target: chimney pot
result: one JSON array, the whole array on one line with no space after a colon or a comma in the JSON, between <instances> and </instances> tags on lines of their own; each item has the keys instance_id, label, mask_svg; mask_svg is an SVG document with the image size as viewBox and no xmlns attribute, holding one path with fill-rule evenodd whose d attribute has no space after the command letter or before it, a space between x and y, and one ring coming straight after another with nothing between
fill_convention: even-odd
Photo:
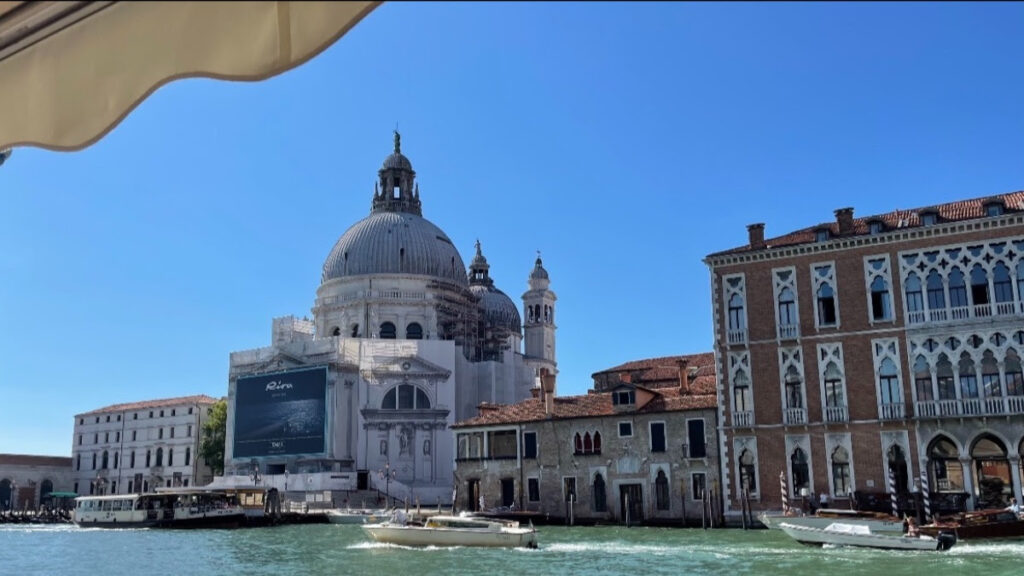
<instances>
[{"instance_id":1,"label":"chimney pot","mask_svg":"<svg viewBox=\"0 0 1024 576\"><path fill-rule=\"evenodd\" d=\"M764 223L755 223L747 226L749 239L749 245L750 249L755 250L763 249L766 246L764 238Z\"/></svg>"}]
</instances>

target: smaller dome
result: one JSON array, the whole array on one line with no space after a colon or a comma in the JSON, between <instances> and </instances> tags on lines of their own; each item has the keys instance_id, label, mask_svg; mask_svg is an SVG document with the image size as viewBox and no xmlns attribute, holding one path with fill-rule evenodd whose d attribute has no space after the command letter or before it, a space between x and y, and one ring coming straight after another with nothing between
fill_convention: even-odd
<instances>
[{"instance_id":1,"label":"smaller dome","mask_svg":"<svg viewBox=\"0 0 1024 576\"><path fill-rule=\"evenodd\" d=\"M400 169L408 171L413 171L411 163L408 158L399 152L395 152L388 156L384 161L381 170L385 170Z\"/></svg>"},{"instance_id":2,"label":"smaller dome","mask_svg":"<svg viewBox=\"0 0 1024 576\"><path fill-rule=\"evenodd\" d=\"M545 280L550 279L548 273L542 264L539 254L535 263L535 267L530 276L531 279L543 279Z\"/></svg>"},{"instance_id":3,"label":"smaller dome","mask_svg":"<svg viewBox=\"0 0 1024 576\"><path fill-rule=\"evenodd\" d=\"M509 331L517 334L521 334L521 318L517 307L507 295L495 287L476 284L470 286L470 290L480 299L480 306L483 312L486 323L491 326Z\"/></svg>"}]
</instances>

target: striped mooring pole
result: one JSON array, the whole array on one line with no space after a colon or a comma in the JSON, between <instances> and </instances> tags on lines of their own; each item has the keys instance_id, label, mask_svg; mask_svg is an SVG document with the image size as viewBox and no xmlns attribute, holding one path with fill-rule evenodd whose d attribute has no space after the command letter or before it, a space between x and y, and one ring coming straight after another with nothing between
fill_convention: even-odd
<instances>
[{"instance_id":1,"label":"striped mooring pole","mask_svg":"<svg viewBox=\"0 0 1024 576\"><path fill-rule=\"evenodd\" d=\"M895 474L892 466L890 464L888 471L888 484L891 501L892 514L894 517L898 517L899 513L896 488Z\"/></svg>"},{"instance_id":2,"label":"striped mooring pole","mask_svg":"<svg viewBox=\"0 0 1024 576\"><path fill-rule=\"evenodd\" d=\"M780 472L780 484L781 492L782 510L784 514L788 514L790 509L789 505L788 492L787 484L784 472Z\"/></svg>"},{"instance_id":3,"label":"striped mooring pole","mask_svg":"<svg viewBox=\"0 0 1024 576\"><path fill-rule=\"evenodd\" d=\"M929 477L927 467L927 461L923 461L921 467L921 486L923 501L924 512L926 521L931 521L932 514L931 507L930 498Z\"/></svg>"}]
</instances>

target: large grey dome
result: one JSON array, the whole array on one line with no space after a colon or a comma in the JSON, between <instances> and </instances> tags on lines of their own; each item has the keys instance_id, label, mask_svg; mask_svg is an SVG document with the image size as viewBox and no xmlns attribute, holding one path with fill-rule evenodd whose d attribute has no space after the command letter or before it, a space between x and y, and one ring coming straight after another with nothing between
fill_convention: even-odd
<instances>
[{"instance_id":1,"label":"large grey dome","mask_svg":"<svg viewBox=\"0 0 1024 576\"><path fill-rule=\"evenodd\" d=\"M408 274L429 276L453 282L464 287L468 285L466 269L459 252L444 232L428 220L412 213L380 211L374 212L352 226L341 236L326 259L323 269L322 282L336 278L378 274Z\"/></svg>"},{"instance_id":2,"label":"large grey dome","mask_svg":"<svg viewBox=\"0 0 1024 576\"><path fill-rule=\"evenodd\" d=\"M485 318L488 324L508 330L515 333L521 333L521 319L518 309L511 299L502 291L492 286L486 286L478 284L470 285L470 289L480 300L480 305L484 313Z\"/></svg>"}]
</instances>

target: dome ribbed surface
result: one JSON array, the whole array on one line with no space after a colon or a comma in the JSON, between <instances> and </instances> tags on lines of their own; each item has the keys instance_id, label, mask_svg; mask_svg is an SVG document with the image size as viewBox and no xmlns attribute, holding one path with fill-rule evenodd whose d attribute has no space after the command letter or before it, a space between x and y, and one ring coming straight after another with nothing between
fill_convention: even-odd
<instances>
[{"instance_id":1,"label":"dome ribbed surface","mask_svg":"<svg viewBox=\"0 0 1024 576\"><path fill-rule=\"evenodd\" d=\"M488 323L498 327L504 328L519 334L521 330L521 319L518 309L511 299L499 289L482 285L476 284L470 286L470 290L481 299L480 305L484 312L485 317Z\"/></svg>"},{"instance_id":2,"label":"dome ribbed surface","mask_svg":"<svg viewBox=\"0 0 1024 576\"><path fill-rule=\"evenodd\" d=\"M404 212L374 212L348 229L339 239L326 259L323 269L322 282L337 278L377 274L409 274L435 277L464 286L468 285L466 269L459 252L444 232L434 224L419 216Z\"/></svg>"}]
</instances>

